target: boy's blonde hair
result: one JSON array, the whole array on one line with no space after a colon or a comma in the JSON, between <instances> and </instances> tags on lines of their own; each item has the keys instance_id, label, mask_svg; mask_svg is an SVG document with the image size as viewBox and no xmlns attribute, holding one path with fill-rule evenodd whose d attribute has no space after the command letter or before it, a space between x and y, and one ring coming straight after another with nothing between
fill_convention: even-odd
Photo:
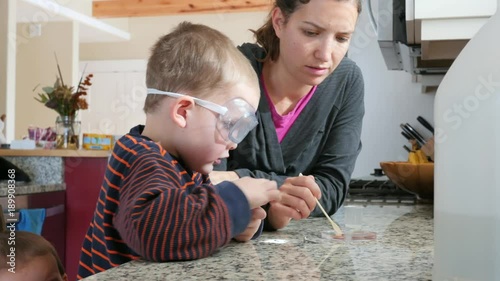
<instances>
[{"instance_id":1,"label":"boy's blonde hair","mask_svg":"<svg viewBox=\"0 0 500 281\"><path fill-rule=\"evenodd\" d=\"M152 53L147 64L146 87L166 91L187 94L201 98L206 98L215 90L221 89L241 82L258 87L258 80L255 72L246 58L234 45L230 39L220 32L205 25L182 22L170 33L160 38L152 48ZM153 112L159 103L166 96L160 95L147 95L144 107L146 113Z\"/></svg>"},{"instance_id":2,"label":"boy's blonde hair","mask_svg":"<svg viewBox=\"0 0 500 281\"><path fill-rule=\"evenodd\" d=\"M0 270L8 269L8 264L6 259L10 252L11 247L15 248L15 252L16 264L20 265L20 269L24 265L28 264L32 259L39 257L43 257L47 255L50 255L54 257L57 263L58 270L61 276L65 276L65 269L54 247L51 243L41 236L36 234L24 231L17 231L13 233L15 240L15 245L9 245L9 239L11 235L11 232L0 232Z\"/></svg>"}]
</instances>

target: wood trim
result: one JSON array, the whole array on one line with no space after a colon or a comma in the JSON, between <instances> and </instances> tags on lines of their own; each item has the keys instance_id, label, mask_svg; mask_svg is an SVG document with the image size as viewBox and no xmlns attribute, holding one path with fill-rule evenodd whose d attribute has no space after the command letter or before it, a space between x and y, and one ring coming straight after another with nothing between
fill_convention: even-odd
<instances>
[{"instance_id":1,"label":"wood trim","mask_svg":"<svg viewBox=\"0 0 500 281\"><path fill-rule=\"evenodd\" d=\"M93 0L93 16L97 18L130 17L138 17L157 16L179 14L202 13L222 13L237 12L260 11L267 11L271 8L272 0L167 0Z\"/></svg>"}]
</instances>

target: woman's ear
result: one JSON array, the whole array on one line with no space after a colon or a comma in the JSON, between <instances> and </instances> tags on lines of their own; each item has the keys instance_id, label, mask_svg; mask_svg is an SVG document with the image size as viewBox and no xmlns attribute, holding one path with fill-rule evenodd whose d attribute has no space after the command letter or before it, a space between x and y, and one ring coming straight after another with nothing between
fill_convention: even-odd
<instances>
[{"instance_id":1,"label":"woman's ear","mask_svg":"<svg viewBox=\"0 0 500 281\"><path fill-rule=\"evenodd\" d=\"M187 96L183 96L185 97L180 97L176 99L171 108L170 113L171 117L175 124L176 124L180 127L185 128L187 125L187 118L190 113L191 115L191 111L194 107L194 101L191 97Z\"/></svg>"},{"instance_id":2,"label":"woman's ear","mask_svg":"<svg viewBox=\"0 0 500 281\"><path fill-rule=\"evenodd\" d=\"M279 38L281 37L281 33L283 28L285 24L285 19L282 12L280 8L276 7L272 10L271 17L271 19L273 27L275 31L276 36Z\"/></svg>"},{"instance_id":3,"label":"woman's ear","mask_svg":"<svg viewBox=\"0 0 500 281\"><path fill-rule=\"evenodd\" d=\"M68 277L66 273L62 276L63 281L68 281Z\"/></svg>"}]
</instances>

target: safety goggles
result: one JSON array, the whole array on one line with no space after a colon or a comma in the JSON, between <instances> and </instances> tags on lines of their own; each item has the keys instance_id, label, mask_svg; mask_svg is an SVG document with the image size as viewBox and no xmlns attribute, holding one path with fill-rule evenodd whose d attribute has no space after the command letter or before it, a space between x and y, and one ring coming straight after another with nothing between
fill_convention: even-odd
<instances>
[{"instance_id":1,"label":"safety goggles","mask_svg":"<svg viewBox=\"0 0 500 281\"><path fill-rule=\"evenodd\" d=\"M243 99L239 98L235 98L228 101L223 105L221 105L194 97L190 96L196 104L216 113L218 113L218 118L216 127L220 134L226 141L230 141L236 144L240 143L245 137L258 123L255 113L255 109L247 102ZM161 91L156 89L148 88L147 91L148 94L157 94L164 95L176 98L182 97L187 95L177 93Z\"/></svg>"}]
</instances>

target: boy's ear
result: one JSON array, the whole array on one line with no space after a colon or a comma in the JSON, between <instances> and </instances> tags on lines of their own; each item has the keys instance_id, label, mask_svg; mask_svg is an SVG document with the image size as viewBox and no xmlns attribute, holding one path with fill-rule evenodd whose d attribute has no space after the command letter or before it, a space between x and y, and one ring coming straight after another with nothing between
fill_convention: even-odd
<instances>
[{"instance_id":1,"label":"boy's ear","mask_svg":"<svg viewBox=\"0 0 500 281\"><path fill-rule=\"evenodd\" d=\"M172 107L170 112L172 120L179 126L183 128L186 127L188 114L190 114L191 110L194 106L194 101L191 97L187 96L183 97L180 97L175 100L175 102Z\"/></svg>"}]
</instances>

